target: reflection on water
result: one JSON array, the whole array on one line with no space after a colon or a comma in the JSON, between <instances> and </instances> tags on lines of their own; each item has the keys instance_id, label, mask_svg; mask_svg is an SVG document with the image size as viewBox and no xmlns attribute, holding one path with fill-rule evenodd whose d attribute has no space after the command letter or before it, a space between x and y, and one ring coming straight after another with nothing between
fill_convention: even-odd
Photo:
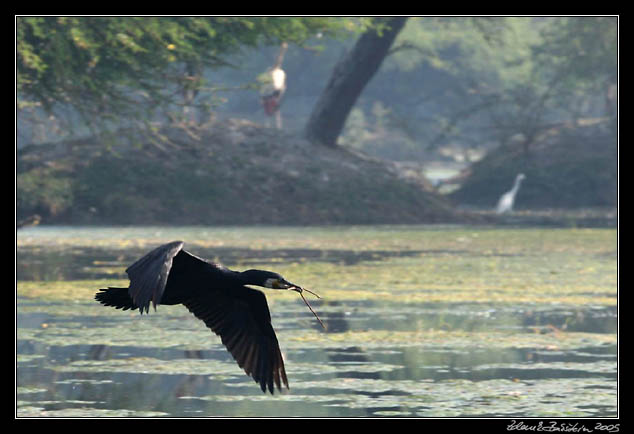
<instances>
[{"instance_id":1,"label":"reflection on water","mask_svg":"<svg viewBox=\"0 0 634 434\"><path fill-rule=\"evenodd\" d=\"M273 269L293 263L294 274L324 277L334 288L329 296L311 303L329 328L325 333L296 297L267 293L275 326L287 366L291 391L273 396L265 395L238 367L216 337L180 306L163 306L148 316L102 308L91 300L92 288L77 288L77 297L55 296L48 298L23 296L18 283L17 336L17 416L116 416L337 417L426 417L489 416L520 417L588 416L611 417L617 415L617 306L597 303L569 304L540 298L527 302L453 300L426 302L407 298L412 291L439 291L431 287L405 283L404 270L423 256L427 264L438 258L440 264L478 252L440 244L402 250L383 246L351 245L346 249L293 247L293 230L284 246L270 249L251 249L239 243L237 247L197 248L197 253L239 268L259 263ZM32 241L18 248L18 282L63 281L71 288L76 279L123 279L125 267L148 249L95 246L80 242L59 247L46 238L41 244ZM588 274L608 269L616 257L595 251L587 253L600 263L584 266ZM376 294L391 285L400 285L390 297L347 297L356 284ZM518 252L499 251L494 256L528 260ZM455 287L468 286L469 277L461 276ZM561 288L569 284L562 272L550 274L562 279ZM336 289L345 276L354 284ZM328 264L329 275L323 275L319 263ZM561 270L569 266L562 254ZM366 240L373 235L364 232L358 236ZM483 267L492 267L489 254Z\"/></svg>"},{"instance_id":2,"label":"reflection on water","mask_svg":"<svg viewBox=\"0 0 634 434\"><path fill-rule=\"evenodd\" d=\"M84 247L66 252L62 255L57 251L28 248L18 249L16 273L18 280L63 280L125 277L124 268L146 253L148 249L134 249L114 253L109 249ZM364 261L375 261L400 256L418 256L422 251L360 251L305 249L284 249L256 250L245 248L218 247L213 249L196 249L196 254L202 257L213 259L231 267L238 265L242 268L253 267L264 264L270 264L272 259L277 262L292 261L315 261L335 263L343 265L351 265Z\"/></svg>"}]
</instances>

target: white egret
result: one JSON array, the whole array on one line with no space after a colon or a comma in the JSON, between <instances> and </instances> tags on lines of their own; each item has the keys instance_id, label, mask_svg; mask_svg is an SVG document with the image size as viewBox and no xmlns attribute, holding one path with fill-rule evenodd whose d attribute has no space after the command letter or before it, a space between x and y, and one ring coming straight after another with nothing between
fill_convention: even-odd
<instances>
[{"instance_id":1,"label":"white egret","mask_svg":"<svg viewBox=\"0 0 634 434\"><path fill-rule=\"evenodd\" d=\"M525 178L524 174L521 173L516 176L515 181L511 190L503 194L500 198L497 205L496 211L499 215L507 212L512 212L515 198L519 190L521 183Z\"/></svg>"}]
</instances>

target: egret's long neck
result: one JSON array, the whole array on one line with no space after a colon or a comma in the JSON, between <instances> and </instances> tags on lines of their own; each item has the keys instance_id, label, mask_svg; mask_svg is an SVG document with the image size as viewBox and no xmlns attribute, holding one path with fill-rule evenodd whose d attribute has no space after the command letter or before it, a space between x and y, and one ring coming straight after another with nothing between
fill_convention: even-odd
<instances>
[{"instance_id":1,"label":"egret's long neck","mask_svg":"<svg viewBox=\"0 0 634 434\"><path fill-rule=\"evenodd\" d=\"M512 191L511 189L512 194L516 194L520 186L522 179L522 178L517 177L519 178L516 178L513 186Z\"/></svg>"}]
</instances>

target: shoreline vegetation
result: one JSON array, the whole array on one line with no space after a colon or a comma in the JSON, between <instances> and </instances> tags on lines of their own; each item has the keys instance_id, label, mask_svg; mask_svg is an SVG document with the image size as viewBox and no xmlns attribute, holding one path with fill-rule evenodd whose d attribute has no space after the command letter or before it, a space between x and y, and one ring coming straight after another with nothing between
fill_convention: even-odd
<instances>
[{"instance_id":1,"label":"shoreline vegetation","mask_svg":"<svg viewBox=\"0 0 634 434\"><path fill-rule=\"evenodd\" d=\"M122 132L110 136L90 137L57 143L25 146L17 151L17 227L40 223L57 225L259 225L416 224L442 223L602 227L616 227L616 206L611 201L582 207L578 199L571 209L565 199L575 196L563 191L561 207L555 206L552 184L540 208L539 198L545 175L552 172L553 163L550 159L533 157L514 214L499 216L492 211L497 196L487 189L486 172L502 177L485 159L475 165L458 190L448 195L441 195L421 171L401 170L398 163L370 156L341 146L327 147L314 144L296 135L268 128L243 119L230 119L197 126L170 126L151 133ZM613 160L608 157L597 161L604 166L588 168L599 172L597 186L591 189L596 198L615 184L615 180L605 180ZM509 157L516 162L521 160L513 149ZM494 165L501 166L499 155L493 155ZM539 166L540 159L548 162L548 167ZM554 183L558 180L551 176L547 181ZM530 209L523 208L522 203L531 205ZM511 177L512 164L506 177Z\"/></svg>"}]
</instances>

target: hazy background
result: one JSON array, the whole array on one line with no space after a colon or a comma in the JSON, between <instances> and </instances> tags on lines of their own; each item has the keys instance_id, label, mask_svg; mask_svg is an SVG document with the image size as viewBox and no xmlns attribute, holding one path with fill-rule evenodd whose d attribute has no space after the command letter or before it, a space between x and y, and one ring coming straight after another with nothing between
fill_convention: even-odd
<instances>
[{"instance_id":1,"label":"hazy background","mask_svg":"<svg viewBox=\"0 0 634 434\"><path fill-rule=\"evenodd\" d=\"M265 168L285 165L281 161L314 160L314 165L301 171L302 179L311 186L337 178L344 168L327 169L327 160L341 157L322 155L322 146L301 144L308 119L338 63L350 53L356 41L387 18L242 18L226 24L222 18L139 18L89 18L114 21L118 24L95 28L84 18L17 18L18 40L17 170L18 220L35 214L52 222L147 223L140 213L109 215L104 209L122 200L115 192L124 188L115 183L96 200L81 191L101 189L99 182L82 171L88 164L91 174L128 163L140 172L164 139L177 143L162 150L175 163L157 171L185 171L160 190L164 196L186 197L190 184L177 185L194 171L210 173L210 166L228 168L227 162L272 153L264 165L253 161L199 181L211 185L233 180L246 185L230 193L235 196L254 187L248 176L277 177L281 185L296 184ZM339 147L382 159L403 178L415 178L421 189L442 196L449 207L493 209L500 195L510 189L518 172L528 176L517 196L516 210L614 208L617 200L618 17L409 17L376 72L353 105L338 141ZM281 108L283 130L276 130L260 104L258 77L274 63L282 41L290 41L282 66L288 81ZM329 195L347 197L363 194L346 179L342 189L330 184ZM199 32L200 19L211 27L180 40L166 31L162 34L153 27ZM209 150L209 159L194 155L201 167L179 167L179 161L200 149ZM284 191L274 187L253 193L283 202ZM294 200L298 207L310 199L322 203L315 192ZM161 222L177 222L166 210L157 208ZM209 189L197 193L213 202L218 193ZM428 197L408 200L436 209ZM355 177L375 179L363 165ZM420 222L438 221L439 217L421 212ZM270 222L303 223L300 217ZM202 210L211 222L218 221L211 210ZM385 215L385 222L398 222L401 217ZM341 221L331 216L322 217L325 223ZM140 183L135 179L121 179L127 185ZM134 135L140 129L152 137ZM126 146L141 152L127 154ZM294 149L310 149L300 156ZM102 200L110 194L115 195L109 203ZM288 163L284 174L294 173ZM357 216L347 221L364 223ZM230 125L228 118L243 122Z\"/></svg>"}]
</instances>

